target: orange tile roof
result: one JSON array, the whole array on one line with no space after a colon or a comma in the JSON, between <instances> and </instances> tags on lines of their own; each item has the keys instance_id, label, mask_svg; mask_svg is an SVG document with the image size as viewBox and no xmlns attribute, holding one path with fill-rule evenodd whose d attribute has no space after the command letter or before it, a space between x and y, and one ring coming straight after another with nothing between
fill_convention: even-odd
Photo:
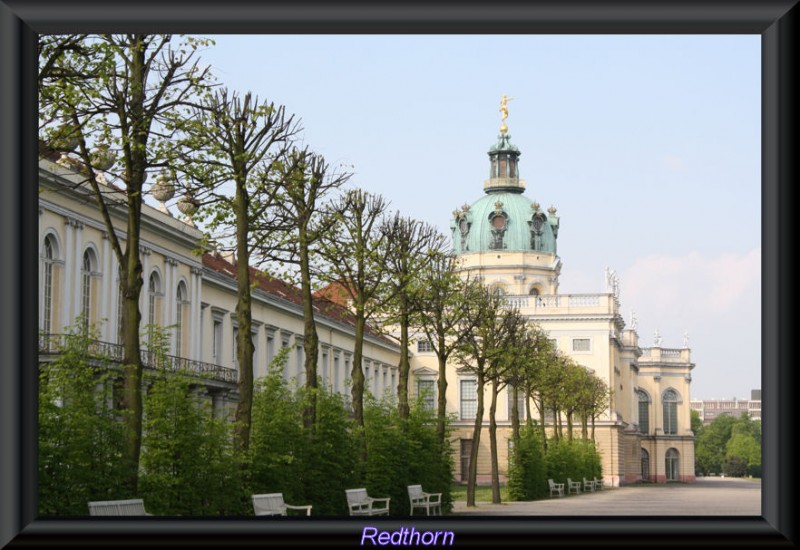
<instances>
[{"instance_id":1,"label":"orange tile roof","mask_svg":"<svg viewBox=\"0 0 800 550\"><path fill-rule=\"evenodd\" d=\"M299 306L303 304L301 289L284 281L256 269L250 266L250 276L256 287L266 293ZM331 285L313 294L313 301L315 316L321 316L346 325L350 327L355 327L355 316L351 311L336 301L323 294ZM205 253L202 258L203 265L216 272L236 280L236 265L230 262L217 253ZM365 332L371 336L389 344L398 345L395 341L381 334L373 327L366 325Z\"/></svg>"}]
</instances>

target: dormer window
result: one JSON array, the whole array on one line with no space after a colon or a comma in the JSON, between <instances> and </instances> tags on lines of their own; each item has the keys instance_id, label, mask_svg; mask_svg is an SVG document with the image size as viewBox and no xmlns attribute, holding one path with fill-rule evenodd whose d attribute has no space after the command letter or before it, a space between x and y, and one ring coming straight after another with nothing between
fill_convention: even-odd
<instances>
[{"instance_id":1,"label":"dormer window","mask_svg":"<svg viewBox=\"0 0 800 550\"><path fill-rule=\"evenodd\" d=\"M495 203L495 211L491 213L489 217L491 226L491 241L488 248L495 250L500 250L505 248L504 237L508 222L508 215L502 210L503 204L500 200Z\"/></svg>"},{"instance_id":2,"label":"dormer window","mask_svg":"<svg viewBox=\"0 0 800 550\"><path fill-rule=\"evenodd\" d=\"M538 203L534 203L532 206L536 211L529 222L530 230L530 245L532 250L543 250L543 229L547 219L545 215L538 210Z\"/></svg>"}]
</instances>

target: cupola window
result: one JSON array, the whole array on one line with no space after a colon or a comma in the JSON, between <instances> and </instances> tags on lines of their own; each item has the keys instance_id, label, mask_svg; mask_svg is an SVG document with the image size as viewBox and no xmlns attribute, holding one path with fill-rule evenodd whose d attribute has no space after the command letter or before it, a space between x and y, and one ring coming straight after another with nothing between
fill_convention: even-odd
<instances>
[{"instance_id":1,"label":"cupola window","mask_svg":"<svg viewBox=\"0 0 800 550\"><path fill-rule=\"evenodd\" d=\"M508 216L502 209L503 203L498 200L495 204L495 211L490 214L491 232L491 240L489 248L495 250L500 250L506 247L504 240L505 234L508 224Z\"/></svg>"}]
</instances>

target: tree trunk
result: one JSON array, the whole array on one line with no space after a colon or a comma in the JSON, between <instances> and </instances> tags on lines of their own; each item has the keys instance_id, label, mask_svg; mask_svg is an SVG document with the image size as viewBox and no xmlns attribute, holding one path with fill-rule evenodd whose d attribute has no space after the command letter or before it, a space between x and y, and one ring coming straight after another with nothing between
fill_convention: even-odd
<instances>
[{"instance_id":1,"label":"tree trunk","mask_svg":"<svg viewBox=\"0 0 800 550\"><path fill-rule=\"evenodd\" d=\"M535 401L530 391L526 389L525 396L525 402L527 411L526 422L526 426L532 429L533 425L532 410L533 410L532 406Z\"/></svg>"},{"instance_id":2,"label":"tree trunk","mask_svg":"<svg viewBox=\"0 0 800 550\"><path fill-rule=\"evenodd\" d=\"M409 374L410 370L409 353L408 345L409 341L409 310L408 298L404 292L400 293L398 306L400 310L400 357L398 373L398 406L399 414L402 419L408 419L410 413L409 400Z\"/></svg>"},{"instance_id":3,"label":"tree trunk","mask_svg":"<svg viewBox=\"0 0 800 550\"><path fill-rule=\"evenodd\" d=\"M483 366L479 360L478 364L477 387L477 408L473 431L472 444L470 455L468 483L467 490L467 506L471 507L475 507L475 492L477 480L477 474L478 452L482 427L482 419L484 408L484 388L485 384L483 372Z\"/></svg>"},{"instance_id":4,"label":"tree trunk","mask_svg":"<svg viewBox=\"0 0 800 550\"><path fill-rule=\"evenodd\" d=\"M512 422L512 438L514 447L517 449L520 441L520 422L518 402L519 391L517 386L508 386L512 393L511 424ZM527 405L527 398L526 403Z\"/></svg>"},{"instance_id":5,"label":"tree trunk","mask_svg":"<svg viewBox=\"0 0 800 550\"><path fill-rule=\"evenodd\" d=\"M567 425L567 431L568 429L567 437L569 441L573 441L573 413L572 411L568 411L566 415Z\"/></svg>"},{"instance_id":6,"label":"tree trunk","mask_svg":"<svg viewBox=\"0 0 800 550\"><path fill-rule=\"evenodd\" d=\"M124 382L123 399L125 431L125 461L128 469L127 479L131 495L138 494L138 473L141 448L143 407L142 396L143 367L141 358L139 333L141 318L139 299L143 285L142 266L139 252L141 223L142 190L146 176L145 172L147 163L146 150L148 131L145 120L144 111L146 72L145 61L144 34L134 37L134 45L131 57L130 119L134 122L129 134L131 141L125 173L128 206L126 251L124 257L124 265L119 265L124 277L123 332L124 341L123 348Z\"/></svg>"},{"instance_id":7,"label":"tree trunk","mask_svg":"<svg viewBox=\"0 0 800 550\"><path fill-rule=\"evenodd\" d=\"M498 505L501 501L499 482L499 469L497 439L497 426L496 419L497 399L499 391L497 379L493 377L491 389L492 393L489 411L490 421L489 427L490 445L491 467L492 493L492 502Z\"/></svg>"},{"instance_id":8,"label":"tree trunk","mask_svg":"<svg viewBox=\"0 0 800 550\"><path fill-rule=\"evenodd\" d=\"M251 330L252 322L252 306L250 281L248 236L249 232L248 213L248 198L246 192L246 177L240 173L237 178L235 202L236 216L236 240L237 302L236 311L238 326L238 333L236 354L239 368L238 379L238 388L239 398L235 414L234 447L237 452L241 453L249 449L253 394L253 357L254 349Z\"/></svg>"},{"instance_id":9,"label":"tree trunk","mask_svg":"<svg viewBox=\"0 0 800 550\"><path fill-rule=\"evenodd\" d=\"M142 399L142 383L143 369L140 350L139 329L141 321L141 314L139 308L139 297L143 283L142 278L142 266L138 252L138 231L129 234L126 269L120 266L121 281L123 294L122 332L123 344L123 392L121 406L126 413L123 417L125 440L125 451L124 462L127 475L127 485L131 495L136 495L138 487L138 470L141 445L143 404Z\"/></svg>"},{"instance_id":10,"label":"tree trunk","mask_svg":"<svg viewBox=\"0 0 800 550\"><path fill-rule=\"evenodd\" d=\"M363 341L365 325L365 320L362 313L357 312L356 317L356 327L354 347L353 363L351 377L352 386L351 390L353 414L356 425L364 427L363 403L364 385L365 377L362 369L363 347Z\"/></svg>"},{"instance_id":11,"label":"tree trunk","mask_svg":"<svg viewBox=\"0 0 800 550\"><path fill-rule=\"evenodd\" d=\"M439 336L439 348L438 360L439 364L438 385L437 433L439 444L444 445L446 434L447 402L446 398L447 382L446 374L447 364L447 357L444 353L445 347L445 337L443 333Z\"/></svg>"},{"instance_id":12,"label":"tree trunk","mask_svg":"<svg viewBox=\"0 0 800 550\"><path fill-rule=\"evenodd\" d=\"M301 290L303 298L304 330L304 344L306 387L308 389L307 404L304 408L303 418L305 428L312 429L316 424L318 391L317 376L317 369L319 340L314 317L312 290L311 286L310 263L307 235L305 229L301 227L299 233L298 245L299 249L301 281Z\"/></svg>"},{"instance_id":13,"label":"tree trunk","mask_svg":"<svg viewBox=\"0 0 800 550\"><path fill-rule=\"evenodd\" d=\"M538 405L541 426L541 430L543 451L546 453L547 451L547 435L545 423L545 403L544 398L540 392L539 396Z\"/></svg>"}]
</instances>

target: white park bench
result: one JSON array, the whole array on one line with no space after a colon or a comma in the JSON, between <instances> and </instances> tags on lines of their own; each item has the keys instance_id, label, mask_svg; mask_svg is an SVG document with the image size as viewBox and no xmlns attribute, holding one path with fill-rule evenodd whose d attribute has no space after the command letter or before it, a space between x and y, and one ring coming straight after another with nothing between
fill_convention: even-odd
<instances>
[{"instance_id":1,"label":"white park bench","mask_svg":"<svg viewBox=\"0 0 800 550\"><path fill-rule=\"evenodd\" d=\"M579 482L574 482L570 479L572 478L567 478L568 494L572 494L573 492L576 494L580 494L581 490L581 483Z\"/></svg>"},{"instance_id":2,"label":"white park bench","mask_svg":"<svg viewBox=\"0 0 800 550\"><path fill-rule=\"evenodd\" d=\"M548 479L548 483L550 491L550 496L553 497L555 492L557 496L562 497L564 496L564 483L555 483L553 479Z\"/></svg>"},{"instance_id":3,"label":"white park bench","mask_svg":"<svg viewBox=\"0 0 800 550\"><path fill-rule=\"evenodd\" d=\"M437 509L440 516L441 514L441 499L442 493L427 493L423 491L421 485L412 485L407 487L411 510L409 515L413 515L413 510L416 508L421 508L425 509L427 515L431 515L432 509L434 516Z\"/></svg>"},{"instance_id":4,"label":"white park bench","mask_svg":"<svg viewBox=\"0 0 800 550\"><path fill-rule=\"evenodd\" d=\"M129 499L127 500L99 501L88 502L89 516L151 516L144 509L143 499Z\"/></svg>"},{"instance_id":5,"label":"white park bench","mask_svg":"<svg viewBox=\"0 0 800 550\"><path fill-rule=\"evenodd\" d=\"M298 506L286 504L282 493L275 493L271 494L256 494L252 495L252 500L255 516L276 515L287 516L287 510L305 510L307 517L311 515L312 506L308 505Z\"/></svg>"},{"instance_id":6,"label":"white park bench","mask_svg":"<svg viewBox=\"0 0 800 550\"><path fill-rule=\"evenodd\" d=\"M594 477L594 482L596 489L604 489L605 487L605 483L603 479L599 479L596 477Z\"/></svg>"},{"instance_id":7,"label":"white park bench","mask_svg":"<svg viewBox=\"0 0 800 550\"><path fill-rule=\"evenodd\" d=\"M584 492L594 492L596 488L596 485L594 480L587 480L584 476L583 481L583 488Z\"/></svg>"},{"instance_id":8,"label":"white park bench","mask_svg":"<svg viewBox=\"0 0 800 550\"><path fill-rule=\"evenodd\" d=\"M390 498L373 498L368 496L366 488L358 488L345 490L349 509L350 516L361 516L388 515Z\"/></svg>"}]
</instances>

